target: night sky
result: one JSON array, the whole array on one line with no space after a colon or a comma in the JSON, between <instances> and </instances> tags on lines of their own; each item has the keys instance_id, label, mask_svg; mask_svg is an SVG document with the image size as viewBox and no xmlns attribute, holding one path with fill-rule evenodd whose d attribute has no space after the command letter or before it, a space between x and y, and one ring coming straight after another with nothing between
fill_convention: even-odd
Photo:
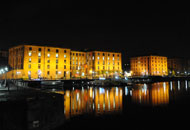
<instances>
[{"instance_id":1,"label":"night sky","mask_svg":"<svg viewBox=\"0 0 190 130\"><path fill-rule=\"evenodd\" d=\"M0 5L0 37L1 49L5 50L10 47L21 44L47 45L52 46L56 46L74 49L75 50L87 49L100 50L121 51L124 56L124 64L128 58L132 56L151 54L156 54L170 56L189 57L189 48L188 46L190 42L189 36L190 24L189 13L175 13L171 7L170 3L151 3L154 5L149 8L149 4L143 2L139 3L124 3L107 1L109 2L96 1L95 3L91 2L84 2L80 1L76 2L69 2L55 1L49 2L45 1L37 2L18 1L14 3L5 3Z\"/></svg>"}]
</instances>

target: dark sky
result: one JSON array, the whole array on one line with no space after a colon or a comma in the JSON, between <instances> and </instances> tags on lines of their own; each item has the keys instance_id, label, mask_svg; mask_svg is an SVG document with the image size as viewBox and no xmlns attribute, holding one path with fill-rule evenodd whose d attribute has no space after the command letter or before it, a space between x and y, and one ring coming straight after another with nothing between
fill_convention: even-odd
<instances>
[{"instance_id":1,"label":"dark sky","mask_svg":"<svg viewBox=\"0 0 190 130\"><path fill-rule=\"evenodd\" d=\"M28 44L57 46L75 49L83 49L87 48L90 49L122 51L125 59L131 56L150 54L157 54L169 56L189 57L189 48L188 46L190 42L189 36L190 24L189 13L176 13L174 12L170 3L151 3L153 4L141 2L142 3L131 3L113 2L107 1L109 2L96 1L96 3L78 1L78 3L73 1L68 2L56 1L49 2L45 1L37 2L18 1L14 3L6 3L0 5L0 44L2 50L20 44Z\"/></svg>"}]
</instances>

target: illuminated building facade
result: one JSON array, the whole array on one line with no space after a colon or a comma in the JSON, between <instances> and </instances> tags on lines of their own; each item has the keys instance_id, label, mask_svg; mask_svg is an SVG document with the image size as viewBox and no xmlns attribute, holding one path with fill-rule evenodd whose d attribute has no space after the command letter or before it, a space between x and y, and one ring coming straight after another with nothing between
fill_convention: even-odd
<instances>
[{"instance_id":1,"label":"illuminated building facade","mask_svg":"<svg viewBox=\"0 0 190 130\"><path fill-rule=\"evenodd\" d=\"M86 76L86 71L87 73L86 68L86 52L75 51L71 51L70 60L71 60L70 65L71 69L70 67L71 73L71 78L85 78Z\"/></svg>"},{"instance_id":2,"label":"illuminated building facade","mask_svg":"<svg viewBox=\"0 0 190 130\"><path fill-rule=\"evenodd\" d=\"M122 71L122 64L121 53L110 52L94 51L87 52L77 51L73 51L69 49L63 48L51 47L41 46L25 45L21 45L9 49L9 64L12 70L7 73L6 77L10 79L45 79L49 80L64 79L69 79L82 78L80 79L89 78L110 77L119 76Z\"/></svg>"},{"instance_id":3,"label":"illuminated building facade","mask_svg":"<svg viewBox=\"0 0 190 130\"><path fill-rule=\"evenodd\" d=\"M89 67L90 65L88 73L92 75L92 77L110 77L119 76L122 72L122 62L121 53L107 52L97 51L93 51L90 55L89 53L89 58L87 57L88 58L87 64Z\"/></svg>"},{"instance_id":4,"label":"illuminated building facade","mask_svg":"<svg viewBox=\"0 0 190 130\"><path fill-rule=\"evenodd\" d=\"M168 75L167 61L167 57L159 56L142 56L140 57L135 57L130 59L131 64L131 68L132 76L164 76Z\"/></svg>"},{"instance_id":5,"label":"illuminated building facade","mask_svg":"<svg viewBox=\"0 0 190 130\"><path fill-rule=\"evenodd\" d=\"M9 77L13 79L23 78L24 79L37 79L41 78L44 79L70 79L70 49L60 48L51 47L37 46L26 45L22 45L20 46L14 47L10 49L9 50L9 64L13 70L9 72L8 73Z\"/></svg>"}]
</instances>

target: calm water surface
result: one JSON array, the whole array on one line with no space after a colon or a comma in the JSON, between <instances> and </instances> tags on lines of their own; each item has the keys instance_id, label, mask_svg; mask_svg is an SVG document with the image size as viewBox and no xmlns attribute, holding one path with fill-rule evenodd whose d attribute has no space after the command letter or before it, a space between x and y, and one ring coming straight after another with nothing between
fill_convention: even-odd
<instances>
[{"instance_id":1,"label":"calm water surface","mask_svg":"<svg viewBox=\"0 0 190 130\"><path fill-rule=\"evenodd\" d=\"M52 96L52 92L46 92L46 94L42 96L41 94L36 94L35 97L31 96L26 96L24 101L17 103L13 102L9 103L4 103L3 107L7 109L1 109L1 122L2 128L6 128L11 124L14 128L25 129L58 129L81 128L91 128L92 126L96 128L102 127L105 128L120 127L137 121L141 121L154 120L183 120L187 119L190 115L190 81L178 81L174 82L162 82L150 84L139 84L132 86L118 87L96 87L78 88L73 88L69 90L54 91ZM10 108L5 107L6 105Z\"/></svg>"}]
</instances>

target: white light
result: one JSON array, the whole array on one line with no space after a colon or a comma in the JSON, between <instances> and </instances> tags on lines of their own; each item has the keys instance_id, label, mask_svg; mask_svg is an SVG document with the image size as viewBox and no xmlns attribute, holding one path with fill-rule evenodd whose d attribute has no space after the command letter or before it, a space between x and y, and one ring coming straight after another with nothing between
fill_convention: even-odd
<instances>
[{"instance_id":1,"label":"white light","mask_svg":"<svg viewBox=\"0 0 190 130\"><path fill-rule=\"evenodd\" d=\"M58 74L61 74L61 71L59 71Z\"/></svg>"},{"instance_id":2,"label":"white light","mask_svg":"<svg viewBox=\"0 0 190 130\"><path fill-rule=\"evenodd\" d=\"M180 81L178 81L178 90L180 90Z\"/></svg>"},{"instance_id":3,"label":"white light","mask_svg":"<svg viewBox=\"0 0 190 130\"><path fill-rule=\"evenodd\" d=\"M172 87L172 82L170 82L170 89L172 92L173 85Z\"/></svg>"},{"instance_id":4,"label":"white light","mask_svg":"<svg viewBox=\"0 0 190 130\"><path fill-rule=\"evenodd\" d=\"M8 68L6 66L5 71L8 71Z\"/></svg>"},{"instance_id":5,"label":"white light","mask_svg":"<svg viewBox=\"0 0 190 130\"><path fill-rule=\"evenodd\" d=\"M20 74L22 72L17 71L19 72L16 72L16 74Z\"/></svg>"},{"instance_id":6,"label":"white light","mask_svg":"<svg viewBox=\"0 0 190 130\"><path fill-rule=\"evenodd\" d=\"M103 77L99 77L99 80L105 80L105 78Z\"/></svg>"},{"instance_id":7,"label":"white light","mask_svg":"<svg viewBox=\"0 0 190 130\"><path fill-rule=\"evenodd\" d=\"M32 54L32 52L29 52L29 56L33 55Z\"/></svg>"},{"instance_id":8,"label":"white light","mask_svg":"<svg viewBox=\"0 0 190 130\"><path fill-rule=\"evenodd\" d=\"M60 55L56 54L56 58L58 58L58 56Z\"/></svg>"}]
</instances>

